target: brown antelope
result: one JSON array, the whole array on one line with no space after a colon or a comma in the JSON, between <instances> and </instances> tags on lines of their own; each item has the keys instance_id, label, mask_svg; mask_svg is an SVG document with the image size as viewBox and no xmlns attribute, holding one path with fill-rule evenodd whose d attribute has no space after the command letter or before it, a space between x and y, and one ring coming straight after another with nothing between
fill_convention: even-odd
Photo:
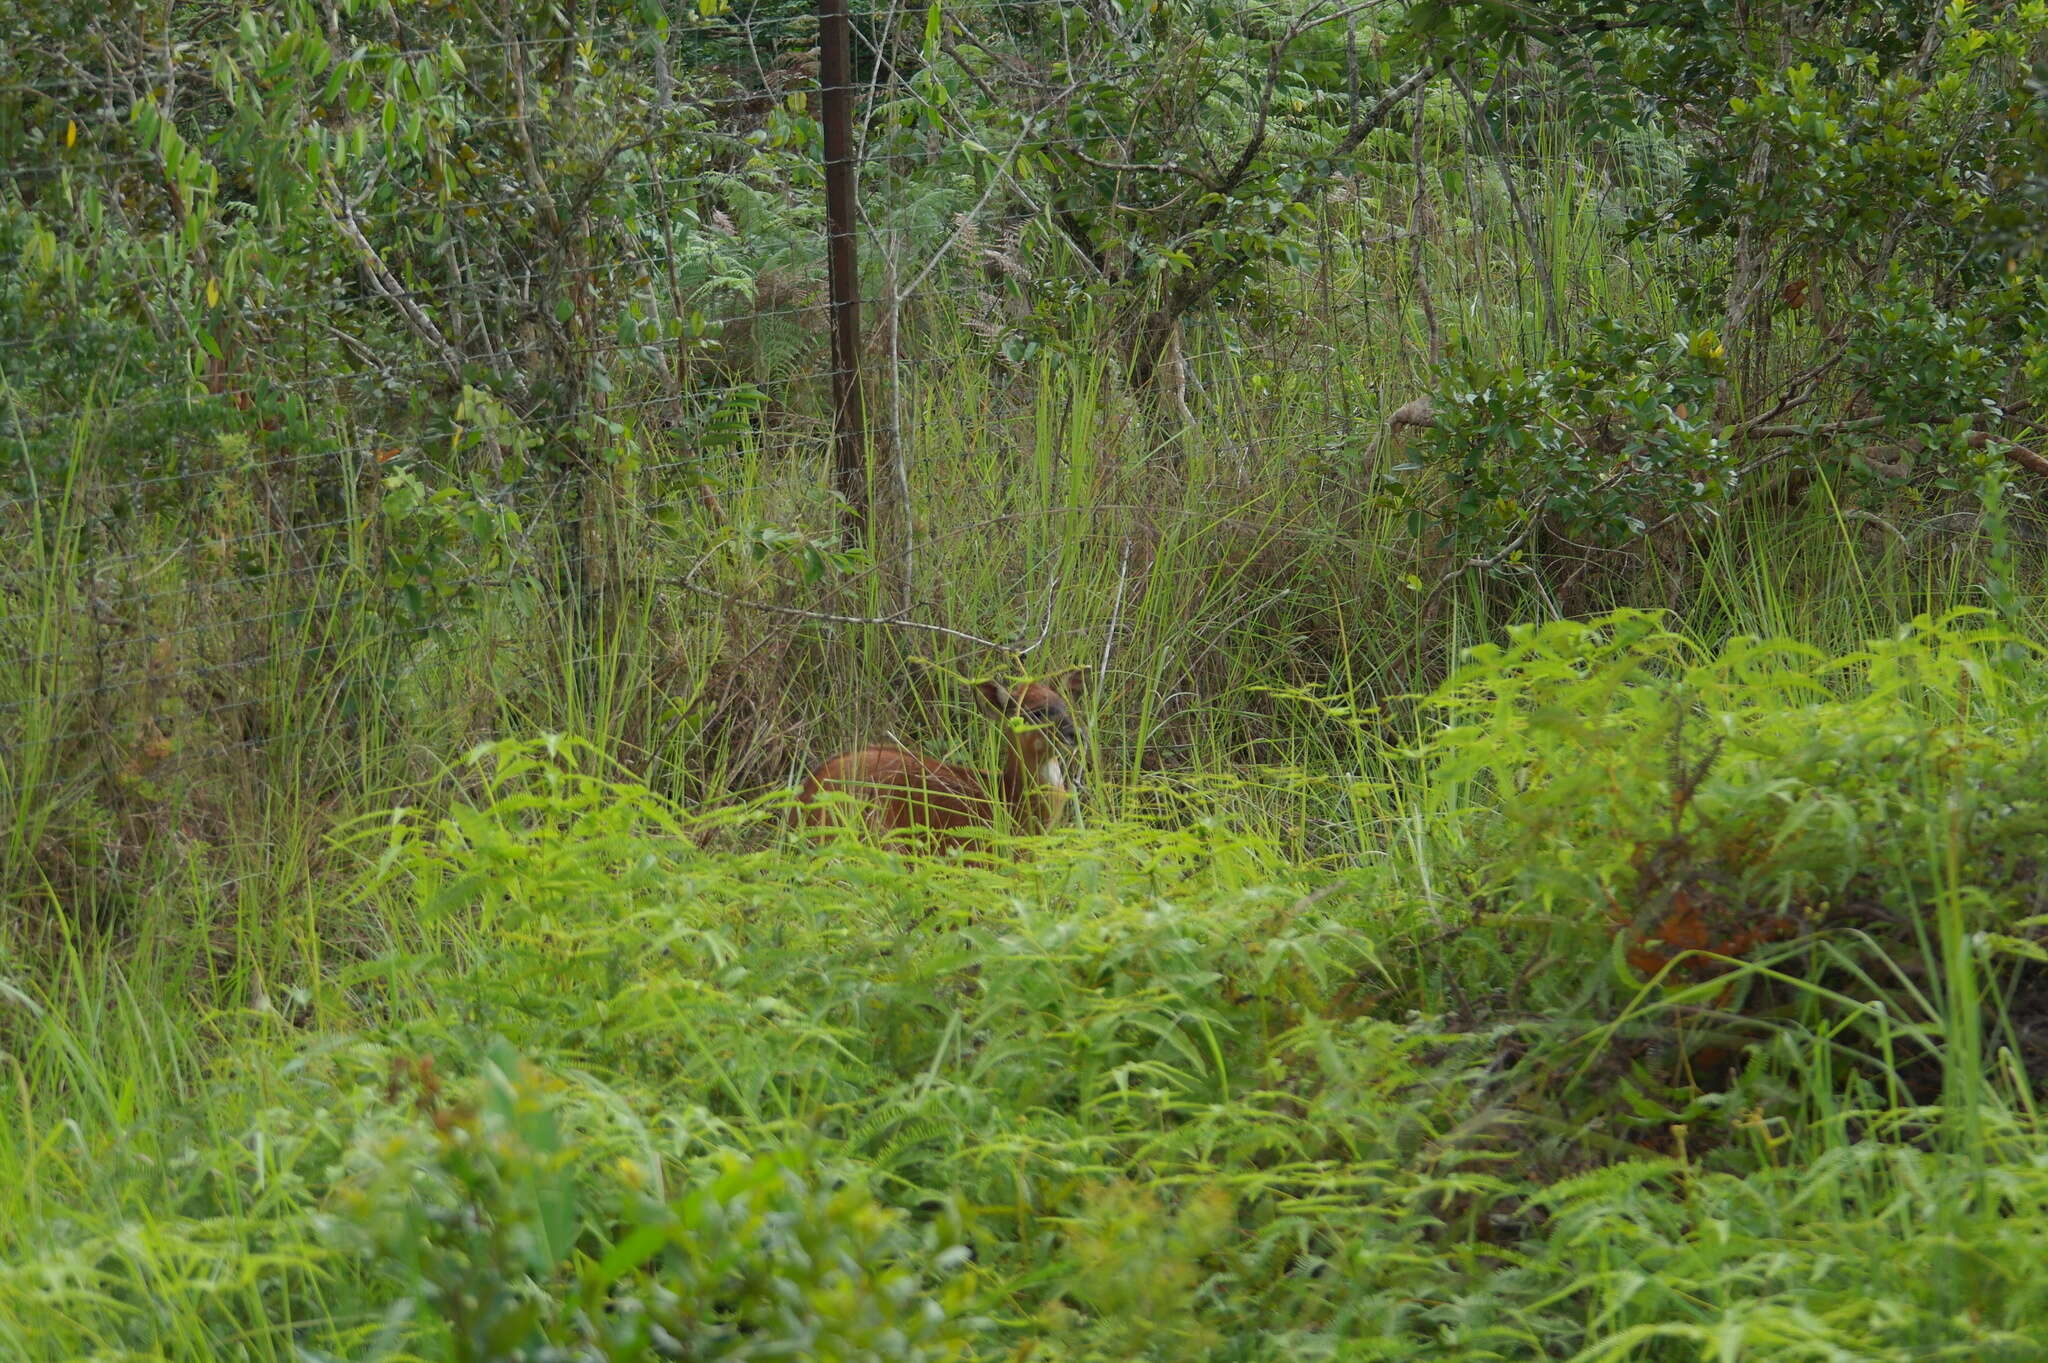
<instances>
[{"instance_id":1,"label":"brown antelope","mask_svg":"<svg viewBox=\"0 0 2048 1363\"><path fill-rule=\"evenodd\" d=\"M911 832L939 851L966 846L1000 823L1016 833L1039 833L1059 820L1070 797L1069 780L1054 739L1069 749L1078 741L1069 701L1079 700L1086 669L1075 669L1052 684L1029 683L1013 691L996 681L980 682L974 687L982 707L1004 727L1003 767L996 773L940 762L897 747L873 746L842 753L817 766L802 787L796 822L819 827L839 821L830 805L817 802L820 794L843 794L864 800L866 825L877 835Z\"/></svg>"}]
</instances>

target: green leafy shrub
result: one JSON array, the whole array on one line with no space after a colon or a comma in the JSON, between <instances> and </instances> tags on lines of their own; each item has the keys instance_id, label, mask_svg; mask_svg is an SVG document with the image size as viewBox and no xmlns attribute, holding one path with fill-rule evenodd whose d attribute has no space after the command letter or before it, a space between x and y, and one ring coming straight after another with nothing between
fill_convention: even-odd
<instances>
[{"instance_id":1,"label":"green leafy shrub","mask_svg":"<svg viewBox=\"0 0 2048 1363\"><path fill-rule=\"evenodd\" d=\"M1629 543L1655 524L1712 510L1731 489L1733 457L1708 418L1722 350L1711 332L1655 339L1603 324L1586 347L1568 361L1538 369L1503 368L1469 357L1456 361L1436 404L1436 421L1422 439L1420 467L1407 471L1412 527L1418 532L1432 513L1453 553L1502 568L1519 562L1539 532L1571 545L1609 547Z\"/></svg>"},{"instance_id":2,"label":"green leafy shrub","mask_svg":"<svg viewBox=\"0 0 2048 1363\"><path fill-rule=\"evenodd\" d=\"M521 525L519 514L478 490L465 491L446 487L430 490L413 473L402 469L386 478L380 505L384 521L383 578L397 618L415 630L438 625L448 617L476 609L492 581L509 566Z\"/></svg>"},{"instance_id":3,"label":"green leafy shrub","mask_svg":"<svg viewBox=\"0 0 2048 1363\"><path fill-rule=\"evenodd\" d=\"M614 1363L644 1359L936 1360L960 1356L966 1322L954 1318L964 1303L963 1252L937 1224L919 1232L879 1205L859 1185L829 1174L795 1151L715 1156L687 1174L684 1192L663 1199L652 1192L667 1176L623 1160L610 1169L593 1168L544 1076L499 1045L471 1083L447 1087L425 1061L394 1071L394 1096L407 1090L422 1119L394 1140L379 1140L365 1167L345 1187L340 1236L399 1270L456 1363ZM929 1286L921 1267L955 1284Z\"/></svg>"},{"instance_id":4,"label":"green leafy shrub","mask_svg":"<svg viewBox=\"0 0 2048 1363\"><path fill-rule=\"evenodd\" d=\"M1676 842L1712 856L1730 894L1761 909L1839 912L1858 877L1881 876L1891 896L1932 901L1934 871L1923 856L1933 833L1962 833L1966 858L2016 844L2040 797L2033 779L2041 758L2029 710L2010 710L2003 699L2023 663L2006 655L2017 642L1980 611L1960 611L1938 619L1923 618L1856 653L1833 657L1788 641L1737 638L1708 650L1640 611L1513 629L1507 644L1479 646L1431 702L1449 723L1425 744L1446 792L1477 781L1495 803L1523 892L1539 900L1616 901L1645 876L1643 856Z\"/></svg>"},{"instance_id":5,"label":"green leafy shrub","mask_svg":"<svg viewBox=\"0 0 2048 1363\"><path fill-rule=\"evenodd\" d=\"M1983 612L1921 619L1855 653L1832 657L1786 641L1737 638L1708 650L1641 612L1515 630L1506 645L1482 647L1433 700L1449 723L1425 745L1446 798L1486 798L1499 813L1484 855L1510 901L1550 916L1552 949L1587 957L1615 939L1612 1017L1706 1005L1726 1022L1708 1049L1750 1044L1758 1018L1808 1015L1847 1046L1838 1065L1933 1100L1942 1086L2011 1083L2020 1102L2038 1081L1984 1070L1978 1036L1990 1028L2012 1047L2021 1073L2048 1074L2048 1053L2038 1040L2048 887L2036 849L2048 830L2048 764L2035 705L2015 702L2039 661ZM1775 952L1770 970L1742 966L1773 941L1802 944ZM1638 994L1640 975L1670 987L1668 994Z\"/></svg>"}]
</instances>

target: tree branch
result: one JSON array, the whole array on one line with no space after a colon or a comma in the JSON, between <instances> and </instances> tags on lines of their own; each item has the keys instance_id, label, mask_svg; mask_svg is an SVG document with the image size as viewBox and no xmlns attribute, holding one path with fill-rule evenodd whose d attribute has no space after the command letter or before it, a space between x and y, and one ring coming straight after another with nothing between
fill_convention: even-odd
<instances>
[{"instance_id":1,"label":"tree branch","mask_svg":"<svg viewBox=\"0 0 2048 1363\"><path fill-rule=\"evenodd\" d=\"M1067 152L1083 163L1098 169L1118 174L1146 174L1191 179L1205 187L1213 190L1218 187L1207 175L1191 167L1177 163L1150 163L1109 161L1095 157L1075 146L1068 146Z\"/></svg>"},{"instance_id":2,"label":"tree branch","mask_svg":"<svg viewBox=\"0 0 2048 1363\"><path fill-rule=\"evenodd\" d=\"M769 613L827 623L885 627L920 631L937 634L1014 657L1022 661L1049 639L1059 578L1055 577L1047 582L1045 615L1038 634L1031 641L1004 644L958 629L910 618L905 610L882 616L858 616L790 606L738 597L703 586L685 577L678 584L692 593L729 604Z\"/></svg>"},{"instance_id":3,"label":"tree branch","mask_svg":"<svg viewBox=\"0 0 2048 1363\"><path fill-rule=\"evenodd\" d=\"M1748 420L1735 429L1738 435L1755 434L1764 429L1777 429L1770 425L1786 412L1811 401L1820 380L1844 358L1848 349L1848 342L1842 342L1828 355L1790 380L1781 388L1778 400L1769 410Z\"/></svg>"},{"instance_id":4,"label":"tree branch","mask_svg":"<svg viewBox=\"0 0 2048 1363\"><path fill-rule=\"evenodd\" d=\"M354 252L372 286L396 308L405 322L428 346L456 384L462 384L461 359L434 323L390 272L375 248L362 231L352 207L329 172L322 171L325 192L322 196L336 225Z\"/></svg>"},{"instance_id":5,"label":"tree branch","mask_svg":"<svg viewBox=\"0 0 2048 1363\"><path fill-rule=\"evenodd\" d=\"M1345 136L1331 147L1326 158L1335 162L1351 155L1367 136L1383 124L1388 114L1449 60L1445 59L1419 68L1383 94L1370 110L1355 121ZM1165 309L1170 319L1179 319L1245 263L1248 254L1241 248L1231 252L1207 270L1182 282L1169 293ZM1307 202L1314 192L1311 181L1295 191L1267 228L1268 235L1277 233L1286 221L1285 209Z\"/></svg>"}]
</instances>

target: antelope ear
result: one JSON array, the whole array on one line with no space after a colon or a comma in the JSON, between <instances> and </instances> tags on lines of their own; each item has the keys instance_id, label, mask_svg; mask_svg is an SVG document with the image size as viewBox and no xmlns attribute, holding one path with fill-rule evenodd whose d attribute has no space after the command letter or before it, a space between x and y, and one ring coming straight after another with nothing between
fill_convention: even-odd
<instances>
[{"instance_id":1,"label":"antelope ear","mask_svg":"<svg viewBox=\"0 0 2048 1363\"><path fill-rule=\"evenodd\" d=\"M1000 717L1008 714L1011 707L1011 693L1001 682L991 680L977 683L974 689L982 705L993 714Z\"/></svg>"},{"instance_id":2,"label":"antelope ear","mask_svg":"<svg viewBox=\"0 0 2048 1363\"><path fill-rule=\"evenodd\" d=\"M1071 670L1060 679L1057 688L1069 701L1078 700L1085 689L1089 673L1089 669L1085 665Z\"/></svg>"}]
</instances>

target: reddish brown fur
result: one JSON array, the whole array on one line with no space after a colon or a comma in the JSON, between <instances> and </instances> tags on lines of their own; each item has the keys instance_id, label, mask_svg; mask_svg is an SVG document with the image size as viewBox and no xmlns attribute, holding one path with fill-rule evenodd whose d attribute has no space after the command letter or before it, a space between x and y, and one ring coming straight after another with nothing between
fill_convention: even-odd
<instances>
[{"instance_id":1,"label":"reddish brown fur","mask_svg":"<svg viewBox=\"0 0 2048 1363\"><path fill-rule=\"evenodd\" d=\"M865 823L880 837L915 830L935 851L963 847L977 841L978 831L995 827L1006 810L1008 828L1021 833L1039 833L1059 819L1070 795L1062 772L1049 767L1059 759L1051 734L1060 731L1069 743L1074 740L1068 698L1078 697L1084 674L1079 668L1062 679L1059 689L1035 682L1011 692L994 681L976 687L983 706L1005 724L1004 764L997 774L940 762L900 748L873 746L842 753L817 766L803 786L796 821L807 826L830 826L840 817L830 805L817 803L822 793L858 796L865 804ZM1048 773L1059 777L1057 785L1046 782Z\"/></svg>"}]
</instances>

